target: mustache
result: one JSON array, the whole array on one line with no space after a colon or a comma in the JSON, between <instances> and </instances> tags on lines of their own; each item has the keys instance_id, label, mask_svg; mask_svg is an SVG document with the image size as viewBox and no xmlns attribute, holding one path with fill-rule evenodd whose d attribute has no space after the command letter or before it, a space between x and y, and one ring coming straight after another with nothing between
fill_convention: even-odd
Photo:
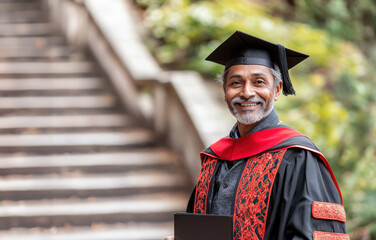
<instances>
[{"instance_id":1,"label":"mustache","mask_svg":"<svg viewBox=\"0 0 376 240\"><path fill-rule=\"evenodd\" d=\"M232 105L239 103L250 102L261 102L263 104L265 103L264 99L263 99L260 97L252 97L248 98L240 97L236 97L232 99L231 102Z\"/></svg>"}]
</instances>

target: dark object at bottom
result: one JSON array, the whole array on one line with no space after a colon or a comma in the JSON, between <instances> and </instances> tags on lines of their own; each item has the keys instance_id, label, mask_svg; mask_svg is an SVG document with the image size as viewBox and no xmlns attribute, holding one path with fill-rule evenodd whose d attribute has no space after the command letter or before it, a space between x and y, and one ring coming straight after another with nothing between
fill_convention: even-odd
<instances>
[{"instance_id":1,"label":"dark object at bottom","mask_svg":"<svg viewBox=\"0 0 376 240\"><path fill-rule=\"evenodd\" d=\"M205 214L181 213L175 213L174 218L174 230L175 240L232 240L233 236L232 227L232 216L225 216Z\"/></svg>"}]
</instances>

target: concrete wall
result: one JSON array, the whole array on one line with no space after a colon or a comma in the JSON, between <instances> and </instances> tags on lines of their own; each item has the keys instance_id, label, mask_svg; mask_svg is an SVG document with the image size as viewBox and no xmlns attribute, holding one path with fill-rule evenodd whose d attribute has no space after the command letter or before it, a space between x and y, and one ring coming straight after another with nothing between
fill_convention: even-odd
<instances>
[{"instance_id":1,"label":"concrete wall","mask_svg":"<svg viewBox=\"0 0 376 240\"><path fill-rule=\"evenodd\" d=\"M113 83L126 109L155 130L162 139L167 141L170 146L181 156L192 177L192 182L196 181L200 167L199 152L220 138L226 135L232 124L228 120L223 118L223 114L219 105L211 97L200 75L192 71L175 71L171 72L163 71L154 60L142 41L142 29L137 18L132 13L130 0L43 0L47 10L58 31L62 32L70 44L77 45L89 48Z\"/></svg>"}]
</instances>

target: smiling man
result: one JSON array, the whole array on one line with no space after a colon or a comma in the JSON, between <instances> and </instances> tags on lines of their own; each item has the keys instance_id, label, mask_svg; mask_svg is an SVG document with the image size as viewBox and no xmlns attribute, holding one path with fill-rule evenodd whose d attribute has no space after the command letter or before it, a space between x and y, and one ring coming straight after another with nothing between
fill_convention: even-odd
<instances>
[{"instance_id":1,"label":"smiling man","mask_svg":"<svg viewBox=\"0 0 376 240\"><path fill-rule=\"evenodd\" d=\"M241 32L237 31L208 56L207 60L226 66L222 78L225 101L230 111L236 117L237 122L228 136L211 145L201 153L202 169L187 208L187 212L233 216L233 239L331 239L340 240L349 239L345 227L346 218L340 190L330 167L324 156L309 139L299 132L283 124L279 119L274 106L282 91L284 95L294 95L295 91L289 77L288 70L309 56Z\"/></svg>"},{"instance_id":2,"label":"smiling man","mask_svg":"<svg viewBox=\"0 0 376 240\"><path fill-rule=\"evenodd\" d=\"M238 129L241 136L243 136L269 115L273 109L274 105L274 101L278 101L279 94L281 87L281 80L274 87L274 78L271 71L268 67L260 65L234 65L229 69L228 76L223 86L225 93L225 100L232 114L237 118L238 124Z\"/></svg>"}]
</instances>

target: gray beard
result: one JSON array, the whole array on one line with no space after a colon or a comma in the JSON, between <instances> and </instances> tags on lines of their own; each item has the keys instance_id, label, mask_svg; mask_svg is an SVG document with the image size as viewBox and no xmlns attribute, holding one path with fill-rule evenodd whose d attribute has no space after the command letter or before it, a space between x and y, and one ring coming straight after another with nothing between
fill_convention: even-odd
<instances>
[{"instance_id":1,"label":"gray beard","mask_svg":"<svg viewBox=\"0 0 376 240\"><path fill-rule=\"evenodd\" d=\"M253 113L253 111L243 111L243 114L240 114L237 109L236 110L235 104L239 102L245 102L245 101L245 100L239 97L235 98L231 100L231 105L228 106L231 113L236 117L237 121L245 125L250 125L258 122L265 118L270 114L274 107L274 101L271 101L271 102L267 107L265 102L262 98L256 97L251 98L247 99L246 102L260 102L261 104L261 110L256 113Z\"/></svg>"}]
</instances>

